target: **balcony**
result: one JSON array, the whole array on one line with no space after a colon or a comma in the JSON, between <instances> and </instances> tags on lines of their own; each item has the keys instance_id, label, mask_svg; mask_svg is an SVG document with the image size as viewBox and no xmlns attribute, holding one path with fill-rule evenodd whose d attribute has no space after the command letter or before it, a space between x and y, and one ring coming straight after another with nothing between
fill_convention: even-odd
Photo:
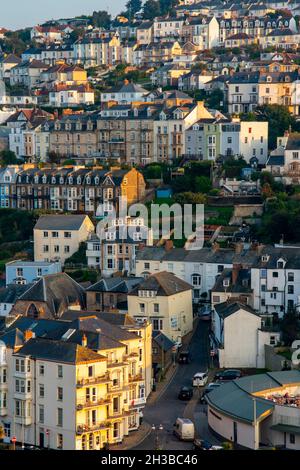
<instances>
[{"instance_id":1,"label":"balcony","mask_svg":"<svg viewBox=\"0 0 300 470\"><path fill-rule=\"evenodd\" d=\"M79 411L83 409L96 407L99 406L105 405L110 403L110 398L106 397L107 398L102 397L104 398L100 398L94 401L88 400L83 400L78 402L76 406L77 411Z\"/></svg>"},{"instance_id":2,"label":"balcony","mask_svg":"<svg viewBox=\"0 0 300 470\"><path fill-rule=\"evenodd\" d=\"M0 391L6 391L8 388L8 383L6 382L0 382Z\"/></svg>"},{"instance_id":3,"label":"balcony","mask_svg":"<svg viewBox=\"0 0 300 470\"><path fill-rule=\"evenodd\" d=\"M25 426L30 426L32 423L32 418L29 416L23 417L19 416L15 416L14 418L14 422L17 424L19 424Z\"/></svg>"},{"instance_id":4,"label":"balcony","mask_svg":"<svg viewBox=\"0 0 300 470\"><path fill-rule=\"evenodd\" d=\"M130 383L142 381L143 380L143 376L142 374L139 374L135 375L129 375L129 381Z\"/></svg>"},{"instance_id":5,"label":"balcony","mask_svg":"<svg viewBox=\"0 0 300 470\"><path fill-rule=\"evenodd\" d=\"M124 409L124 408L122 409L117 411L109 412L108 417L110 419L116 419L130 415L130 411Z\"/></svg>"},{"instance_id":6,"label":"balcony","mask_svg":"<svg viewBox=\"0 0 300 470\"><path fill-rule=\"evenodd\" d=\"M125 143L125 139L123 138L112 138L114 137L110 138L109 139L108 143L112 144L119 143Z\"/></svg>"},{"instance_id":7,"label":"balcony","mask_svg":"<svg viewBox=\"0 0 300 470\"><path fill-rule=\"evenodd\" d=\"M86 424L78 425L76 430L76 434L79 435L84 434L82 433L97 431L110 428L109 427L109 422L105 421L104 421L97 424Z\"/></svg>"},{"instance_id":8,"label":"balcony","mask_svg":"<svg viewBox=\"0 0 300 470\"><path fill-rule=\"evenodd\" d=\"M31 371L24 370L22 371L15 371L14 373L14 377L17 378L26 379L31 378Z\"/></svg>"},{"instance_id":9,"label":"balcony","mask_svg":"<svg viewBox=\"0 0 300 470\"><path fill-rule=\"evenodd\" d=\"M129 409L133 409L139 406L145 406L146 404L146 398L144 397L140 397L142 398L136 398L131 401L129 405Z\"/></svg>"},{"instance_id":10,"label":"balcony","mask_svg":"<svg viewBox=\"0 0 300 470\"><path fill-rule=\"evenodd\" d=\"M77 388L83 387L96 384L101 384L110 383L111 380L110 379L109 374L104 374L106 375L95 377L93 377L78 379L76 384Z\"/></svg>"},{"instance_id":11,"label":"balcony","mask_svg":"<svg viewBox=\"0 0 300 470\"><path fill-rule=\"evenodd\" d=\"M115 385L114 386L111 382L108 386L108 388L109 392L113 393L114 392L125 391L129 389L129 385L127 385L123 383Z\"/></svg>"}]
</instances>

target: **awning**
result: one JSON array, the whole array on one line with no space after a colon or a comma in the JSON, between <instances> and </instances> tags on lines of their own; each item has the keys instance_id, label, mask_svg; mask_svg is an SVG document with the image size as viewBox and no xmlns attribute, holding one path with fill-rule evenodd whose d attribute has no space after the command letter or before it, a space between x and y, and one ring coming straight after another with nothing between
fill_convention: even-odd
<instances>
[{"instance_id":1,"label":"awning","mask_svg":"<svg viewBox=\"0 0 300 470\"><path fill-rule=\"evenodd\" d=\"M295 426L283 424L275 424L277 425L272 425L270 428L273 430L281 432L286 432L292 434L299 434L300 436L300 426Z\"/></svg>"}]
</instances>

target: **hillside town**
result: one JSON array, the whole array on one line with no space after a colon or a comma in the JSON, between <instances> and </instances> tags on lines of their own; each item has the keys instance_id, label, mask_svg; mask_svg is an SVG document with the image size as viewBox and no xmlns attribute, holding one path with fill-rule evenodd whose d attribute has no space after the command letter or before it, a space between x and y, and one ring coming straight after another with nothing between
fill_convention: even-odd
<instances>
[{"instance_id":1,"label":"hillside town","mask_svg":"<svg viewBox=\"0 0 300 470\"><path fill-rule=\"evenodd\" d=\"M116 18L104 9L87 15L51 20L15 31L0 23L0 450L162 451L239 450L300 450L300 4L299 0L145 0L128 0Z\"/></svg>"}]
</instances>

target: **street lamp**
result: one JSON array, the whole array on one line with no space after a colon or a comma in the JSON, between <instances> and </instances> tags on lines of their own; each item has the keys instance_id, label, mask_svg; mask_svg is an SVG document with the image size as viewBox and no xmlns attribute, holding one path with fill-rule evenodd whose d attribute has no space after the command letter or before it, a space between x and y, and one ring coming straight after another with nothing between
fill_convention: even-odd
<instances>
[{"instance_id":1,"label":"street lamp","mask_svg":"<svg viewBox=\"0 0 300 470\"><path fill-rule=\"evenodd\" d=\"M156 427L153 423L152 427L152 431L154 431L156 432L155 437L155 449L153 450L161 450L159 444L159 431L162 431L163 429L163 427L161 423L159 426Z\"/></svg>"}]
</instances>

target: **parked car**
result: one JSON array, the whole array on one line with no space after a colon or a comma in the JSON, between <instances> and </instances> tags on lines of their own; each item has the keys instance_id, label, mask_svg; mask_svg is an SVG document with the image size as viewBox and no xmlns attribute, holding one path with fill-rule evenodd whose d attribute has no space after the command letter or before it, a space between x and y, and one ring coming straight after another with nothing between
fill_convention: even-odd
<instances>
[{"instance_id":1,"label":"parked car","mask_svg":"<svg viewBox=\"0 0 300 470\"><path fill-rule=\"evenodd\" d=\"M189 351L190 350L182 350L184 351L180 351L178 358L178 362L182 364L187 364L191 362L191 355Z\"/></svg>"},{"instance_id":2,"label":"parked car","mask_svg":"<svg viewBox=\"0 0 300 470\"><path fill-rule=\"evenodd\" d=\"M208 375L207 371L205 372L198 372L194 375L192 380L192 384L194 387L198 387L201 386L201 387L205 386L208 380Z\"/></svg>"},{"instance_id":3,"label":"parked car","mask_svg":"<svg viewBox=\"0 0 300 470\"><path fill-rule=\"evenodd\" d=\"M193 396L193 389L192 387L182 386L177 397L181 400L190 400Z\"/></svg>"},{"instance_id":4,"label":"parked car","mask_svg":"<svg viewBox=\"0 0 300 470\"><path fill-rule=\"evenodd\" d=\"M176 435L180 440L187 441L193 441L195 437L195 431L194 424L191 420L184 418L177 418L175 423L174 426L174 435Z\"/></svg>"},{"instance_id":5,"label":"parked car","mask_svg":"<svg viewBox=\"0 0 300 470\"><path fill-rule=\"evenodd\" d=\"M229 381L234 380L241 377L242 374L240 370L236 369L229 369L219 372L215 375L215 379L218 381Z\"/></svg>"},{"instance_id":6,"label":"parked car","mask_svg":"<svg viewBox=\"0 0 300 470\"><path fill-rule=\"evenodd\" d=\"M205 390L204 390L200 400L201 403L206 403L206 396L213 390L221 386L221 385L222 384L213 382L209 384Z\"/></svg>"},{"instance_id":7,"label":"parked car","mask_svg":"<svg viewBox=\"0 0 300 470\"><path fill-rule=\"evenodd\" d=\"M195 439L193 443L193 450L223 450L223 447L221 446L213 445L209 442L207 440Z\"/></svg>"},{"instance_id":8,"label":"parked car","mask_svg":"<svg viewBox=\"0 0 300 470\"><path fill-rule=\"evenodd\" d=\"M211 307L210 305L206 305L203 307L201 307L198 313L198 316L201 320L206 321L210 321L211 319L211 311L212 313Z\"/></svg>"}]
</instances>

